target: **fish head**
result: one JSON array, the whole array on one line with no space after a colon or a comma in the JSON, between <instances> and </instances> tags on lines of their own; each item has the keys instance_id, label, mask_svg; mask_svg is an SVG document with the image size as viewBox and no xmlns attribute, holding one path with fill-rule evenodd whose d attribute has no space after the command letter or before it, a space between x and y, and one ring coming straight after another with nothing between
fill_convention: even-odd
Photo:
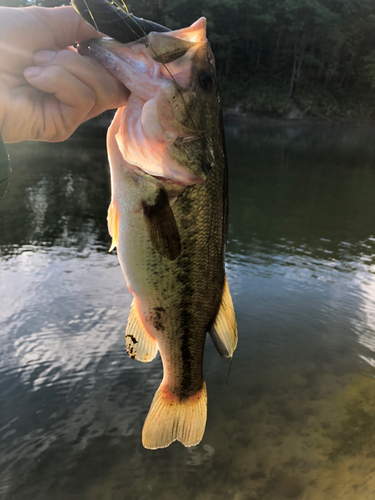
<instances>
[{"instance_id":1,"label":"fish head","mask_svg":"<svg viewBox=\"0 0 375 500\"><path fill-rule=\"evenodd\" d=\"M206 18L201 18L187 28L164 33L152 32L138 41L123 44L108 38L92 41L80 46L80 52L95 58L126 86L130 93L126 106L118 111L121 117L117 117L115 134L118 147L125 161L137 174L149 176L159 181L184 186L203 183L222 151L215 147L215 138L220 136L220 103L217 85L214 57L206 37Z\"/></svg>"}]
</instances>

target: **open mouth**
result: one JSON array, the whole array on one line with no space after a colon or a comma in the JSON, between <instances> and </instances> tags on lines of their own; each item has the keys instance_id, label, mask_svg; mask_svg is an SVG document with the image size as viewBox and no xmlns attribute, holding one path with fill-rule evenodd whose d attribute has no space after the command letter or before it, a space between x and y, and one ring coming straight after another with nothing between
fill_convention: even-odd
<instances>
[{"instance_id":1,"label":"open mouth","mask_svg":"<svg viewBox=\"0 0 375 500\"><path fill-rule=\"evenodd\" d=\"M86 42L80 43L77 48L79 54L90 57L96 60L103 65L106 69L112 73L119 69L118 67L119 63L115 57L110 51L103 48L100 43L97 39L93 39ZM103 40L107 40L107 43L112 40L108 38Z\"/></svg>"},{"instance_id":2,"label":"open mouth","mask_svg":"<svg viewBox=\"0 0 375 500\"><path fill-rule=\"evenodd\" d=\"M82 55L90 57L97 61L103 66L117 79L132 92L136 93L141 99L147 100L155 96L160 86L155 80L155 75L157 72L157 63L143 53L142 49L147 50L145 45L141 45L141 50L133 51L132 47L126 44L122 44L110 38L105 37L101 39L93 39L78 45L78 52Z\"/></svg>"},{"instance_id":3,"label":"open mouth","mask_svg":"<svg viewBox=\"0 0 375 500\"><path fill-rule=\"evenodd\" d=\"M113 124L117 145L129 168L134 174L148 178L154 182L172 185L178 188L196 184L202 184L205 179L206 175L200 175L181 164L171 153L171 148L175 148L174 155L180 144L196 139L195 132L181 124L174 114L171 103L165 96L165 88L169 89L179 87L168 72L164 74L165 66L154 58L148 47L145 43L139 43L122 44L110 38L104 38L99 40L93 39L78 45L78 51L81 55L93 58L104 67L129 90L129 97L126 105ZM186 73L190 75L189 68Z\"/></svg>"}]
</instances>

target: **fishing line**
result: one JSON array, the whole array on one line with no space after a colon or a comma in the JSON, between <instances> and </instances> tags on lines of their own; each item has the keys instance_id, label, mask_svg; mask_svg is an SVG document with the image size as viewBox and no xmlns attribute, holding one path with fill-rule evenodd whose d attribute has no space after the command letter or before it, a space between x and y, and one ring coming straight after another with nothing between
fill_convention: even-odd
<instances>
[{"instance_id":1,"label":"fishing line","mask_svg":"<svg viewBox=\"0 0 375 500\"><path fill-rule=\"evenodd\" d=\"M95 28L99 33L99 29L94 17L92 13L90 8L87 3L86 0L83 0L84 3L93 22L95 26Z\"/></svg>"},{"instance_id":2,"label":"fishing line","mask_svg":"<svg viewBox=\"0 0 375 500\"><path fill-rule=\"evenodd\" d=\"M126 21L120 14L118 11L119 10L121 11L129 17L131 17L128 9L126 4L124 0L120 0L121 4L116 0L112 0L109 4L120 18L132 32L135 37L139 38L138 34ZM139 28L143 33L143 35L147 37L147 34L141 25L133 18L131 18L133 21ZM117 8L113 7L114 4Z\"/></svg>"},{"instance_id":3,"label":"fishing line","mask_svg":"<svg viewBox=\"0 0 375 500\"><path fill-rule=\"evenodd\" d=\"M195 131L199 139L203 142L202 136L197 127L195 123L187 105L184 99L180 86L171 72L164 62L163 63L162 58L156 51L149 40L148 35L140 24L134 19L132 19L133 21L139 28L143 33L147 41L147 46L151 51L157 59L158 58L161 62L161 63L170 76L173 82L174 82L183 102L184 107L187 113ZM135 36L139 37L137 33L131 28L126 21L120 14L114 6L115 5L124 13L129 14L129 11L124 0L111 0L113 1L108 3L118 15L122 20L132 31ZM119 2L121 2L121 6Z\"/></svg>"},{"instance_id":4,"label":"fishing line","mask_svg":"<svg viewBox=\"0 0 375 500\"><path fill-rule=\"evenodd\" d=\"M130 19L136 24L147 40L146 45L151 50L155 57L159 59L161 63L170 76L172 80L176 85L176 89L180 95L185 109L193 126L193 128L198 138L204 146L203 135L198 129L187 105L184 98L181 87L176 80L172 73L163 61L161 56L159 56L149 40L148 35L142 26L133 18ZM112 9L131 31L136 38L140 38L138 34L120 13L120 11L130 17L130 14L127 6L124 0L112 0L110 1L106 0L106 2ZM100 31L94 17L94 15L89 6L86 0L83 0L85 5L97 31ZM203 147L203 151L207 156L207 148Z\"/></svg>"},{"instance_id":5,"label":"fishing line","mask_svg":"<svg viewBox=\"0 0 375 500\"><path fill-rule=\"evenodd\" d=\"M123 6L123 8L127 11L125 12L129 13L129 11L126 4L124 0L121 0L121 2Z\"/></svg>"},{"instance_id":6,"label":"fishing line","mask_svg":"<svg viewBox=\"0 0 375 500\"><path fill-rule=\"evenodd\" d=\"M236 342L237 336L233 336L232 347L232 351L230 361L230 363L227 376L226 385L228 385L229 378L231 370L234 353L236 345ZM235 318L235 332L237 332L237 322ZM234 308L232 307L233 308L226 306L225 305L226 309L232 309L234 315Z\"/></svg>"},{"instance_id":7,"label":"fishing line","mask_svg":"<svg viewBox=\"0 0 375 500\"><path fill-rule=\"evenodd\" d=\"M229 379L230 374L232 365L233 357L233 353L230 360L230 361L227 377L226 381L226 385L228 385Z\"/></svg>"}]
</instances>

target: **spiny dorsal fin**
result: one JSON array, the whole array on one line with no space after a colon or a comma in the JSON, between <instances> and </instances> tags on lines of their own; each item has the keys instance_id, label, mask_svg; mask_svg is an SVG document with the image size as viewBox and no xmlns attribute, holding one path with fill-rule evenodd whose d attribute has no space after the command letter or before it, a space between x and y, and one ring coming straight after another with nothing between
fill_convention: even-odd
<instances>
[{"instance_id":1,"label":"spiny dorsal fin","mask_svg":"<svg viewBox=\"0 0 375 500\"><path fill-rule=\"evenodd\" d=\"M220 355L225 358L232 357L237 344L237 325L234 308L226 277L225 276L221 305L215 320L209 331L212 339Z\"/></svg>"},{"instance_id":2,"label":"spiny dorsal fin","mask_svg":"<svg viewBox=\"0 0 375 500\"><path fill-rule=\"evenodd\" d=\"M136 305L135 301L133 300L125 334L126 343L128 355L132 358L144 362L149 362L153 360L157 354L158 350L157 341L145 330Z\"/></svg>"},{"instance_id":3,"label":"spiny dorsal fin","mask_svg":"<svg viewBox=\"0 0 375 500\"><path fill-rule=\"evenodd\" d=\"M143 201L143 209L146 220L150 239L155 250L164 257L172 261L176 259L181 253L181 242L178 227L165 190L160 189L153 205L150 205Z\"/></svg>"},{"instance_id":4,"label":"spiny dorsal fin","mask_svg":"<svg viewBox=\"0 0 375 500\"><path fill-rule=\"evenodd\" d=\"M118 228L119 222L118 213L116 205L114 201L111 201L110 205L109 205L107 218L108 224L108 231L110 235L111 237L112 235L112 243L110 248L109 251L110 253L117 246L118 240Z\"/></svg>"},{"instance_id":5,"label":"spiny dorsal fin","mask_svg":"<svg viewBox=\"0 0 375 500\"><path fill-rule=\"evenodd\" d=\"M145 421L142 434L142 442L144 447L150 449L164 448L168 446L173 442L177 440L181 442L185 447L190 447L199 444L203 436L205 428L207 416L207 395L205 381L201 390L187 398L181 399L170 391L166 384L162 382L154 397L148 414Z\"/></svg>"}]
</instances>

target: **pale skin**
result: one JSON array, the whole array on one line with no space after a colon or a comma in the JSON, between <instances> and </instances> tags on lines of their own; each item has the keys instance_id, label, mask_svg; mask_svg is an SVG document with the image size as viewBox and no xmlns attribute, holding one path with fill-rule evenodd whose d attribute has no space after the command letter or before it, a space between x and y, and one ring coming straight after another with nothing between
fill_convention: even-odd
<instances>
[{"instance_id":1,"label":"pale skin","mask_svg":"<svg viewBox=\"0 0 375 500\"><path fill-rule=\"evenodd\" d=\"M53 142L63 141L69 137L81 123L109 109L114 109L122 106L127 102L128 90L104 68L91 58L82 56L72 47L72 43L84 41L102 36L76 13L72 7L44 8L40 7L8 8L0 8L0 131L4 142L17 142L27 140L37 140Z\"/></svg>"}]
</instances>

